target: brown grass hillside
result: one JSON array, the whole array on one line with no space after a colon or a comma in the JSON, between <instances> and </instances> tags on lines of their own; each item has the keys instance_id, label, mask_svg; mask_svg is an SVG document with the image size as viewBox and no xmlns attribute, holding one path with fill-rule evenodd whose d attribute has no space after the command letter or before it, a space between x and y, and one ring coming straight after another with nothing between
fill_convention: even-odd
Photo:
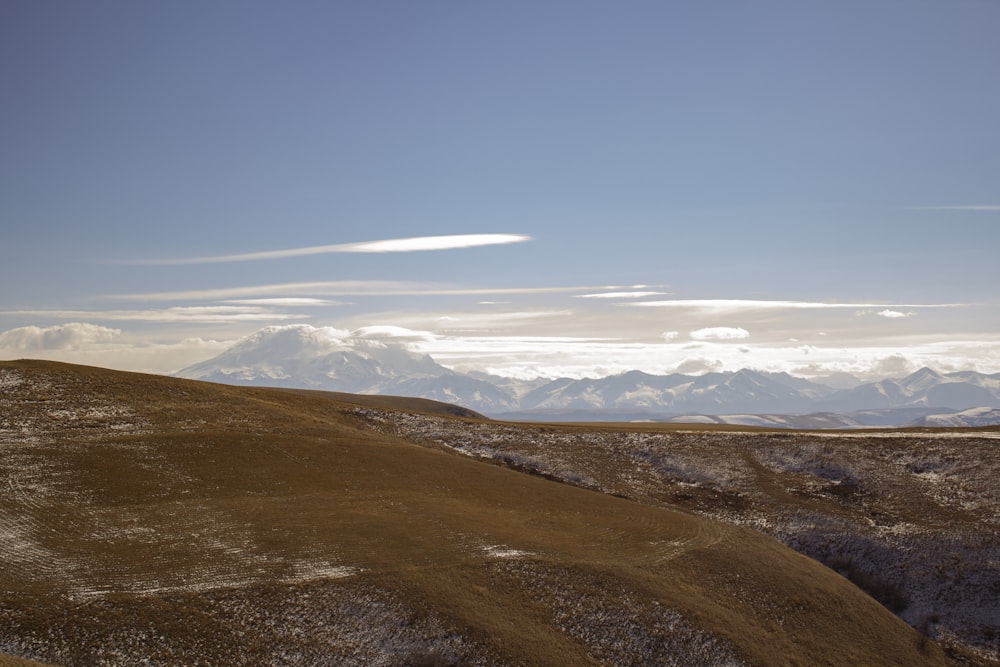
<instances>
[{"instance_id":1,"label":"brown grass hillside","mask_svg":"<svg viewBox=\"0 0 1000 667\"><path fill-rule=\"evenodd\" d=\"M390 421L373 411L369 423L386 432L431 446L446 447L492 463L659 506L678 508L763 532L841 573L924 634L942 641L953 658L979 664L1000 664L1000 433L1000 429L916 429L838 432L745 431L644 424L564 425L457 422L428 415L400 415Z\"/></svg>"},{"instance_id":2,"label":"brown grass hillside","mask_svg":"<svg viewBox=\"0 0 1000 667\"><path fill-rule=\"evenodd\" d=\"M644 500L624 498L475 460L423 437L396 433L391 427L415 416L360 400L313 393L232 387L44 362L0 363L0 653L61 665L317 665L597 665L946 665L943 651L843 577L757 531ZM418 419L447 423L466 435L490 422L444 415L452 409L423 404Z\"/></svg>"}]
</instances>

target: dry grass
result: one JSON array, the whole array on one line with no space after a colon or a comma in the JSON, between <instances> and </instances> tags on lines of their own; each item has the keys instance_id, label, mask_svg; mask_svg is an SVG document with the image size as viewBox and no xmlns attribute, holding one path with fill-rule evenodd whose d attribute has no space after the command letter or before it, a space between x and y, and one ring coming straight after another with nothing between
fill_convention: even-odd
<instances>
[{"instance_id":1,"label":"dry grass","mask_svg":"<svg viewBox=\"0 0 1000 667\"><path fill-rule=\"evenodd\" d=\"M455 449L484 460L659 506L678 508L763 531L841 573L922 632L945 642L956 658L995 663L1000 652L1000 510L1000 432L996 429L933 431L925 429L839 433L741 432L638 425L568 426L491 423L456 425L455 421L415 416L382 422L376 414L371 424L401 436Z\"/></svg>"},{"instance_id":2,"label":"dry grass","mask_svg":"<svg viewBox=\"0 0 1000 667\"><path fill-rule=\"evenodd\" d=\"M495 423L441 415L451 410L424 402L420 414L388 410L389 404L313 393L231 387L41 362L0 363L0 532L0 652L63 665L199 664L488 665L684 664L829 665L939 665L948 662L943 651L840 576L757 531L669 507L633 470L595 469L578 482L603 487L609 474L620 497L503 468L444 450L448 447L505 447L512 455L543 430L488 431ZM443 440L413 431L418 423L449 431ZM530 470L545 452L524 452L518 464ZM583 438L587 430L552 429Z\"/></svg>"}]
</instances>

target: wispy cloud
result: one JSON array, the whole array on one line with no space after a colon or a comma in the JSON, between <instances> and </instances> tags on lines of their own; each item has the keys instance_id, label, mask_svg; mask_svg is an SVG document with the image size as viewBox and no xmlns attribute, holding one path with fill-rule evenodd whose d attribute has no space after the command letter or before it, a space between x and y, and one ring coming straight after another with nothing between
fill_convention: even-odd
<instances>
[{"instance_id":1,"label":"wispy cloud","mask_svg":"<svg viewBox=\"0 0 1000 667\"><path fill-rule=\"evenodd\" d=\"M931 308L958 307L966 304L916 304L838 303L783 300L709 299L705 300L690 299L686 300L668 300L648 301L620 304L625 306L636 307L690 309L713 313L731 313L766 310L809 309L853 309L858 310L880 308Z\"/></svg>"},{"instance_id":2,"label":"wispy cloud","mask_svg":"<svg viewBox=\"0 0 1000 667\"><path fill-rule=\"evenodd\" d=\"M530 236L518 234L463 234L392 239L342 244L315 246L248 253L201 257L154 259L123 260L115 263L139 265L184 265L226 263L280 259L332 253L390 253L444 250L516 243L532 240Z\"/></svg>"},{"instance_id":3,"label":"wispy cloud","mask_svg":"<svg viewBox=\"0 0 1000 667\"><path fill-rule=\"evenodd\" d=\"M284 307L336 306L344 303L327 299L323 299L308 297L276 297L270 298L232 299L223 301L226 303L242 305Z\"/></svg>"},{"instance_id":4,"label":"wispy cloud","mask_svg":"<svg viewBox=\"0 0 1000 667\"><path fill-rule=\"evenodd\" d=\"M583 286L559 287L471 288L464 288L438 284L398 281L326 281L318 282L283 283L237 287L165 292L113 294L106 297L114 300L125 301L189 301L236 300L245 301L261 298L301 298L327 296L460 296L563 293L590 290L595 288Z\"/></svg>"},{"instance_id":5,"label":"wispy cloud","mask_svg":"<svg viewBox=\"0 0 1000 667\"><path fill-rule=\"evenodd\" d=\"M426 289L435 289L432 285L418 283L395 281L325 281L313 282L284 283L207 289L145 293L108 294L107 298L123 301L182 301L247 300L258 298L302 298L320 296L373 295L390 295L413 294Z\"/></svg>"},{"instance_id":6,"label":"wispy cloud","mask_svg":"<svg viewBox=\"0 0 1000 667\"><path fill-rule=\"evenodd\" d=\"M403 327L392 325L370 325L353 330L350 334L353 337L363 339L384 339L401 341L408 340L430 340L435 338L435 334L429 331L415 330Z\"/></svg>"},{"instance_id":7,"label":"wispy cloud","mask_svg":"<svg viewBox=\"0 0 1000 667\"><path fill-rule=\"evenodd\" d=\"M112 310L23 310L1 311L2 315L28 316L50 319L114 321L137 321L171 323L221 323L244 322L263 322L302 319L308 316L303 315L279 312L269 308L226 306L190 306L159 309Z\"/></svg>"},{"instance_id":8,"label":"wispy cloud","mask_svg":"<svg viewBox=\"0 0 1000 667\"><path fill-rule=\"evenodd\" d=\"M942 211L977 211L1000 212L1000 205L953 205L949 206L919 206L907 207L911 210Z\"/></svg>"},{"instance_id":9,"label":"wispy cloud","mask_svg":"<svg viewBox=\"0 0 1000 667\"><path fill-rule=\"evenodd\" d=\"M576 298L603 299L626 299L643 298L653 296L660 296L670 294L666 292L650 291L633 291L631 292L611 292L595 293L576 295Z\"/></svg>"},{"instance_id":10,"label":"wispy cloud","mask_svg":"<svg viewBox=\"0 0 1000 667\"><path fill-rule=\"evenodd\" d=\"M536 310L502 312L490 313L467 313L446 316L438 318L438 330L442 332L469 331L481 329L493 330L500 326L521 321L551 319L563 320L573 315L573 310L549 310L542 309Z\"/></svg>"}]
</instances>

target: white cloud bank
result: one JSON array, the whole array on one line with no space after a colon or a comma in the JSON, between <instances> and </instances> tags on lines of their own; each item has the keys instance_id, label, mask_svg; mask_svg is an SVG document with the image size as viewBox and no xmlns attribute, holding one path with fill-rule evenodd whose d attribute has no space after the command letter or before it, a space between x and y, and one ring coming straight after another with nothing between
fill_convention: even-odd
<instances>
[{"instance_id":1,"label":"white cloud bank","mask_svg":"<svg viewBox=\"0 0 1000 667\"><path fill-rule=\"evenodd\" d=\"M519 234L463 234L457 235L427 236L308 247L216 256L183 258L135 260L127 260L119 263L143 265L183 265L224 263L280 259L330 253L390 253L444 250L508 244L529 241L532 237Z\"/></svg>"},{"instance_id":2,"label":"white cloud bank","mask_svg":"<svg viewBox=\"0 0 1000 667\"><path fill-rule=\"evenodd\" d=\"M169 373L220 353L235 341L218 341L192 337L168 341L154 341L117 329L83 322L71 322L47 327L29 326L15 328L0 332L0 359L32 358L90 365L121 370L155 373Z\"/></svg>"},{"instance_id":3,"label":"white cloud bank","mask_svg":"<svg viewBox=\"0 0 1000 667\"><path fill-rule=\"evenodd\" d=\"M297 319L305 319L308 315L280 312L270 308L247 306L178 306L161 309L109 310L24 310L0 311L0 315L28 316L53 319L82 319L165 323L210 324L283 321Z\"/></svg>"},{"instance_id":4,"label":"white cloud bank","mask_svg":"<svg viewBox=\"0 0 1000 667\"><path fill-rule=\"evenodd\" d=\"M1000 212L1000 205L954 205L950 206L922 206L910 207L911 210L944 211L975 211Z\"/></svg>"},{"instance_id":5,"label":"white cloud bank","mask_svg":"<svg viewBox=\"0 0 1000 667\"><path fill-rule=\"evenodd\" d=\"M48 327L28 326L11 329L0 333L0 351L17 354L28 354L41 351L68 350L78 349L90 345L110 342L122 333L121 330L87 323L74 322Z\"/></svg>"},{"instance_id":6,"label":"white cloud bank","mask_svg":"<svg viewBox=\"0 0 1000 667\"><path fill-rule=\"evenodd\" d=\"M430 354L437 362L460 371L479 371L525 379L537 377L598 377L636 369L655 374L690 373L751 368L808 377L844 372L870 379L900 375L925 364L943 371L973 369L988 373L1000 372L1000 342L994 336L940 338L928 336L855 344L751 343L749 331L735 327L712 327L700 332L701 340L668 330L649 340L555 335L499 335L491 328L480 330L465 328L437 331L383 323L341 329L297 324L295 328L314 330L320 338L343 344L382 344ZM198 337L152 340L146 334L81 323L70 323L49 327L21 327L0 333L0 358L40 358L144 372L169 373L217 355L235 343L238 338L208 339Z\"/></svg>"},{"instance_id":7,"label":"white cloud bank","mask_svg":"<svg viewBox=\"0 0 1000 667\"><path fill-rule=\"evenodd\" d=\"M282 283L226 288L218 288L165 292L110 294L106 298L118 301L198 301L224 300L228 303L256 301L265 297L302 299L307 296L457 296L556 294L579 291L594 288L575 286L533 287L467 288L438 284L401 281L358 281L346 280L291 283ZM17 311L21 314L29 311Z\"/></svg>"},{"instance_id":8,"label":"white cloud bank","mask_svg":"<svg viewBox=\"0 0 1000 667\"><path fill-rule=\"evenodd\" d=\"M747 368L811 377L847 372L869 380L905 375L906 370L928 365L941 371L972 370L989 373L1000 371L1000 340L958 339L944 342L930 337L910 340L897 344L872 342L852 345L820 345L751 343L745 338L721 338L697 340L676 336L662 336L659 341L605 340L583 338L452 335L439 335L432 339L415 342L415 349L428 353L439 363L460 371L483 371L498 375L528 379L536 377L596 377L636 370L657 374L680 372L696 374L708 371L732 371Z\"/></svg>"}]
</instances>

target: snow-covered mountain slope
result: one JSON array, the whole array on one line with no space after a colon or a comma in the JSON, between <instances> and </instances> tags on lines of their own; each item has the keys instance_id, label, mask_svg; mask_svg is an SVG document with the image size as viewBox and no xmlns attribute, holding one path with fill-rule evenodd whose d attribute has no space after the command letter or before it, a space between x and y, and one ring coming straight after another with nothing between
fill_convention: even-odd
<instances>
[{"instance_id":1,"label":"snow-covered mountain slope","mask_svg":"<svg viewBox=\"0 0 1000 667\"><path fill-rule=\"evenodd\" d=\"M643 409L664 412L697 412L714 413L735 411L764 412L794 412L813 408L815 400L833 394L833 389L783 374L769 374L745 369L734 373L710 373L699 377L679 374L656 376L636 371L600 379L556 380L529 393L521 402L521 408L526 410L581 409Z\"/></svg>"},{"instance_id":2,"label":"snow-covered mountain slope","mask_svg":"<svg viewBox=\"0 0 1000 667\"><path fill-rule=\"evenodd\" d=\"M430 356L416 352L407 339L377 334L367 330L347 331L301 325L267 327L243 339L219 356L179 371L179 376L223 383L299 387L358 393L413 396L458 404L491 416L548 420L620 420L624 414L630 419L662 419L679 416L728 415L728 423L793 424L814 423L842 427L858 425L906 425L932 414L947 414L976 407L1000 408L1000 374L988 375L967 371L943 374L926 367L902 379L887 379L844 390L783 373L770 373L746 369L726 373L653 375L639 371L598 378L519 381L480 373L461 374L436 363ZM838 417L811 418L817 413L838 413ZM790 420L788 415L806 415L810 418Z\"/></svg>"},{"instance_id":3,"label":"snow-covered mountain slope","mask_svg":"<svg viewBox=\"0 0 1000 667\"><path fill-rule=\"evenodd\" d=\"M241 340L230 349L211 359L181 370L178 375L193 379L242 384L278 385L366 393L377 392L397 381L438 376L452 373L428 356L414 353L399 344L355 336L350 333L330 328L316 328L306 325L267 327Z\"/></svg>"},{"instance_id":4,"label":"snow-covered mountain slope","mask_svg":"<svg viewBox=\"0 0 1000 667\"><path fill-rule=\"evenodd\" d=\"M978 427L996 425L1000 424L1000 409L985 407L978 407L954 413L929 415L918 422L918 425L930 427Z\"/></svg>"},{"instance_id":5,"label":"snow-covered mountain slope","mask_svg":"<svg viewBox=\"0 0 1000 667\"><path fill-rule=\"evenodd\" d=\"M849 429L864 428L863 424L847 415L843 415L832 413L814 413L805 415L779 414L737 414L715 415L684 415L668 419L672 423L711 424L766 427L765 428L818 430L823 429Z\"/></svg>"},{"instance_id":6,"label":"snow-covered mountain slope","mask_svg":"<svg viewBox=\"0 0 1000 667\"><path fill-rule=\"evenodd\" d=\"M956 410L984 406L1000 408L1000 376L982 374L969 371L942 374L928 368L923 368L899 380L888 379L838 392L824 401L824 408L829 410L850 411L884 408L909 407L938 407Z\"/></svg>"},{"instance_id":7,"label":"snow-covered mountain slope","mask_svg":"<svg viewBox=\"0 0 1000 667\"><path fill-rule=\"evenodd\" d=\"M407 396L415 396L448 403L454 403L469 407L481 413L495 414L512 410L517 408L517 399L491 383L468 376L450 372L441 376L430 378L414 378L396 383L393 387L392 393Z\"/></svg>"},{"instance_id":8,"label":"snow-covered mountain slope","mask_svg":"<svg viewBox=\"0 0 1000 667\"><path fill-rule=\"evenodd\" d=\"M820 430L833 429L840 430L879 427L896 427L907 426L936 428L941 427L980 427L1000 425L1000 409L979 407L957 412L927 414L941 409L915 408L891 408L874 411L864 411L848 413L819 412L804 414L694 414L671 417L665 421L677 423L736 425L788 429Z\"/></svg>"},{"instance_id":9,"label":"snow-covered mountain slope","mask_svg":"<svg viewBox=\"0 0 1000 667\"><path fill-rule=\"evenodd\" d=\"M350 332L329 328L317 328L307 325L267 327L237 342L232 348L213 358L177 372L180 377L231 384L293 387L366 394L389 394L419 397L459 404L477 410L496 412L512 409L516 404L507 394L488 382L456 373L436 363L430 356L412 351L406 342L387 338L370 338L365 331Z\"/></svg>"}]
</instances>

